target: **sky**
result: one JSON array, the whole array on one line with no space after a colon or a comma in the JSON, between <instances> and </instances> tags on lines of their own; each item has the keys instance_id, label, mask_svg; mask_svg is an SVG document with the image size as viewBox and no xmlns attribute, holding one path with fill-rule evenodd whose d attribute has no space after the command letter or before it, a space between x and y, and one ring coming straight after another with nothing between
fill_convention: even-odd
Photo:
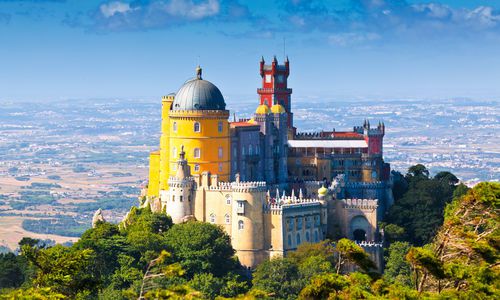
<instances>
[{"instance_id":1,"label":"sky","mask_svg":"<svg viewBox=\"0 0 500 300\"><path fill-rule=\"evenodd\" d=\"M296 98L357 100L362 99L446 99L458 97L500 100L500 0L479 1L471 0L424 1L420 0L281 0L277 1L255 0L137 0L133 1L53 0L0 0L0 100L19 101L46 101L77 98L122 98L159 100L161 96L177 90L184 81L194 76L197 64L202 65L204 77L220 88L227 101L252 101L257 99L256 88L260 85L259 62L262 55L269 63L275 54L280 62L286 54L289 58L291 70L289 84Z\"/></svg>"}]
</instances>

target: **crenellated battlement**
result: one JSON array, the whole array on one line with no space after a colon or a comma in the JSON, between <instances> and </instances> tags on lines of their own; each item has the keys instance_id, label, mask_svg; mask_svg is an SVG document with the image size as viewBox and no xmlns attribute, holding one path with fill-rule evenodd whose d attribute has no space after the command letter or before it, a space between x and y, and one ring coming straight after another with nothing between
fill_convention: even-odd
<instances>
[{"instance_id":1,"label":"crenellated battlement","mask_svg":"<svg viewBox=\"0 0 500 300\"><path fill-rule=\"evenodd\" d=\"M376 199L343 199L339 200L342 202L344 208L351 209L376 209L378 206L378 200Z\"/></svg>"},{"instance_id":2,"label":"crenellated battlement","mask_svg":"<svg viewBox=\"0 0 500 300\"><path fill-rule=\"evenodd\" d=\"M284 201L282 197L278 199L274 198L270 199L269 203L264 206L264 212L271 213L277 213L282 214L283 210L294 209L299 209L307 207L312 207L321 205L318 199L303 199L288 197L284 197Z\"/></svg>"},{"instance_id":3,"label":"crenellated battlement","mask_svg":"<svg viewBox=\"0 0 500 300\"><path fill-rule=\"evenodd\" d=\"M377 181L375 182L346 182L345 185L348 188L353 188L372 189L379 189L384 188L386 187L386 183L381 181Z\"/></svg>"},{"instance_id":4,"label":"crenellated battlement","mask_svg":"<svg viewBox=\"0 0 500 300\"><path fill-rule=\"evenodd\" d=\"M187 119L185 120L192 118L202 118L207 119L214 118L218 119L220 118L227 119L229 116L229 111L227 110L171 110L169 114L170 117L174 118Z\"/></svg>"},{"instance_id":5,"label":"crenellated battlement","mask_svg":"<svg viewBox=\"0 0 500 300\"><path fill-rule=\"evenodd\" d=\"M359 246L363 248L383 248L383 243L372 241L355 241L355 243Z\"/></svg>"}]
</instances>

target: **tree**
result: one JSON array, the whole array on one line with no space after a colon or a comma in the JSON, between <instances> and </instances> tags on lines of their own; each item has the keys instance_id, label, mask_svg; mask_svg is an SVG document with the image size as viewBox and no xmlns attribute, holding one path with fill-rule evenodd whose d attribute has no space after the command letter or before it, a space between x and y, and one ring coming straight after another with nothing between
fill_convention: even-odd
<instances>
[{"instance_id":1,"label":"tree","mask_svg":"<svg viewBox=\"0 0 500 300\"><path fill-rule=\"evenodd\" d=\"M175 225L165 233L166 246L173 255L174 261L179 262L186 271L187 278L192 279L195 273L211 273L216 276L223 276L227 273L236 269L238 265L233 256L235 252L231 245L230 238L222 228L208 223L193 221Z\"/></svg>"},{"instance_id":2,"label":"tree","mask_svg":"<svg viewBox=\"0 0 500 300\"><path fill-rule=\"evenodd\" d=\"M408 172L406 177L411 179L414 178L418 178L420 179L425 178L429 178L429 171L425 166L421 164L416 164L418 165L411 166L408 170Z\"/></svg>"},{"instance_id":3,"label":"tree","mask_svg":"<svg viewBox=\"0 0 500 300\"><path fill-rule=\"evenodd\" d=\"M405 242L393 242L390 246L387 252L385 268L383 277L387 282L392 283L397 283L405 286L412 287L411 274L411 266L405 258L407 254L411 247L409 243Z\"/></svg>"},{"instance_id":4,"label":"tree","mask_svg":"<svg viewBox=\"0 0 500 300\"><path fill-rule=\"evenodd\" d=\"M25 274L26 264L25 260L21 257L9 252L10 253L0 254L0 288L15 288L21 286L25 279Z\"/></svg>"},{"instance_id":5,"label":"tree","mask_svg":"<svg viewBox=\"0 0 500 300\"><path fill-rule=\"evenodd\" d=\"M22 253L28 260L32 264L36 267L36 276L33 281L33 284L38 287L44 287L49 288L55 292L74 297L79 293L85 291L95 291L96 281L89 270L90 262L93 258L93 251L89 249L77 250L57 245L47 249L38 249L25 244L22 248Z\"/></svg>"},{"instance_id":6,"label":"tree","mask_svg":"<svg viewBox=\"0 0 500 300\"><path fill-rule=\"evenodd\" d=\"M253 275L253 279L252 281L254 289L261 290L270 294L273 298L280 299L294 299L303 287L305 283L300 281L297 265L290 259L286 258L274 258L259 265Z\"/></svg>"},{"instance_id":7,"label":"tree","mask_svg":"<svg viewBox=\"0 0 500 300\"><path fill-rule=\"evenodd\" d=\"M376 266L367 253L359 246L354 242L350 240L343 238L337 242L335 248L338 253L339 258L336 266L337 274L341 272L342 268L348 262L349 262L357 266L365 272L369 273L373 276L378 276L374 273L376 273Z\"/></svg>"},{"instance_id":8,"label":"tree","mask_svg":"<svg viewBox=\"0 0 500 300\"><path fill-rule=\"evenodd\" d=\"M322 274L317 276L312 279L310 283L301 291L299 295L299 299L309 300L320 299L336 299L341 291L348 287L349 283L345 276L338 274L332 273L327 274Z\"/></svg>"}]
</instances>

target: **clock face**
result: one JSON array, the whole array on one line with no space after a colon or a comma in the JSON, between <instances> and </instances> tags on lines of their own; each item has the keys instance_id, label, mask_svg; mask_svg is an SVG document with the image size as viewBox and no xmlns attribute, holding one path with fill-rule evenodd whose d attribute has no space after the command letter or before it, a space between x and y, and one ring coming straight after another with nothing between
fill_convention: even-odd
<instances>
[{"instance_id":1,"label":"clock face","mask_svg":"<svg viewBox=\"0 0 500 300\"><path fill-rule=\"evenodd\" d=\"M265 82L267 83L271 83L271 78L273 77L269 74L266 74L265 77Z\"/></svg>"}]
</instances>

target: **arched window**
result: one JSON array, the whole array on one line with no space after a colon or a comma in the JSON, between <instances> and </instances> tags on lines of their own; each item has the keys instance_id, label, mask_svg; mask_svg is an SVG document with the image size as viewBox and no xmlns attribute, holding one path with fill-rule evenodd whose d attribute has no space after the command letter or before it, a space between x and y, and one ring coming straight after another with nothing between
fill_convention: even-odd
<instances>
[{"instance_id":1,"label":"arched window","mask_svg":"<svg viewBox=\"0 0 500 300\"><path fill-rule=\"evenodd\" d=\"M218 171L221 172L223 171L223 165L224 164L220 163L218 165Z\"/></svg>"},{"instance_id":2,"label":"arched window","mask_svg":"<svg viewBox=\"0 0 500 300\"><path fill-rule=\"evenodd\" d=\"M213 212L210 216L210 223L214 224L216 219L215 213L214 215Z\"/></svg>"},{"instance_id":3,"label":"arched window","mask_svg":"<svg viewBox=\"0 0 500 300\"><path fill-rule=\"evenodd\" d=\"M194 158L200 158L201 156L201 152L200 148L195 148L194 151Z\"/></svg>"},{"instance_id":4,"label":"arched window","mask_svg":"<svg viewBox=\"0 0 500 300\"><path fill-rule=\"evenodd\" d=\"M245 147L242 147L242 156L246 155L245 154Z\"/></svg>"},{"instance_id":5,"label":"arched window","mask_svg":"<svg viewBox=\"0 0 500 300\"><path fill-rule=\"evenodd\" d=\"M244 228L244 222L241 220L239 220L238 223L238 228L239 230L243 230Z\"/></svg>"},{"instance_id":6,"label":"arched window","mask_svg":"<svg viewBox=\"0 0 500 300\"><path fill-rule=\"evenodd\" d=\"M318 242L319 241L318 232L319 231L315 231L314 234L314 242Z\"/></svg>"},{"instance_id":7,"label":"arched window","mask_svg":"<svg viewBox=\"0 0 500 300\"><path fill-rule=\"evenodd\" d=\"M306 241L309 242L310 240L310 236L309 232L306 232Z\"/></svg>"},{"instance_id":8,"label":"arched window","mask_svg":"<svg viewBox=\"0 0 500 300\"><path fill-rule=\"evenodd\" d=\"M194 170L195 172L199 172L200 168L199 164L195 164L194 166Z\"/></svg>"},{"instance_id":9,"label":"arched window","mask_svg":"<svg viewBox=\"0 0 500 300\"><path fill-rule=\"evenodd\" d=\"M224 148L220 147L218 149L218 158L223 158L223 149Z\"/></svg>"},{"instance_id":10,"label":"arched window","mask_svg":"<svg viewBox=\"0 0 500 300\"><path fill-rule=\"evenodd\" d=\"M226 214L225 217L225 222L226 224L230 224L230 218L229 214Z\"/></svg>"},{"instance_id":11,"label":"arched window","mask_svg":"<svg viewBox=\"0 0 500 300\"><path fill-rule=\"evenodd\" d=\"M195 122L194 125L194 132L200 132L201 130L201 126L199 122Z\"/></svg>"},{"instance_id":12,"label":"arched window","mask_svg":"<svg viewBox=\"0 0 500 300\"><path fill-rule=\"evenodd\" d=\"M177 158L177 149L178 148L174 147L172 149L172 156L175 158Z\"/></svg>"},{"instance_id":13,"label":"arched window","mask_svg":"<svg viewBox=\"0 0 500 300\"><path fill-rule=\"evenodd\" d=\"M301 241L301 238L299 233L297 233L296 238L297 246L300 245Z\"/></svg>"},{"instance_id":14,"label":"arched window","mask_svg":"<svg viewBox=\"0 0 500 300\"><path fill-rule=\"evenodd\" d=\"M172 130L173 132L177 132L177 122L173 122L172 126Z\"/></svg>"},{"instance_id":15,"label":"arched window","mask_svg":"<svg viewBox=\"0 0 500 300\"><path fill-rule=\"evenodd\" d=\"M218 123L218 132L223 132L223 123L224 122L220 121Z\"/></svg>"},{"instance_id":16,"label":"arched window","mask_svg":"<svg viewBox=\"0 0 500 300\"><path fill-rule=\"evenodd\" d=\"M231 205L231 196L230 195L226 195L226 203L227 205Z\"/></svg>"},{"instance_id":17,"label":"arched window","mask_svg":"<svg viewBox=\"0 0 500 300\"><path fill-rule=\"evenodd\" d=\"M291 234L288 234L288 246L291 247L292 243L292 239Z\"/></svg>"},{"instance_id":18,"label":"arched window","mask_svg":"<svg viewBox=\"0 0 500 300\"><path fill-rule=\"evenodd\" d=\"M249 147L248 152L249 155L253 155L253 147L250 143Z\"/></svg>"}]
</instances>

